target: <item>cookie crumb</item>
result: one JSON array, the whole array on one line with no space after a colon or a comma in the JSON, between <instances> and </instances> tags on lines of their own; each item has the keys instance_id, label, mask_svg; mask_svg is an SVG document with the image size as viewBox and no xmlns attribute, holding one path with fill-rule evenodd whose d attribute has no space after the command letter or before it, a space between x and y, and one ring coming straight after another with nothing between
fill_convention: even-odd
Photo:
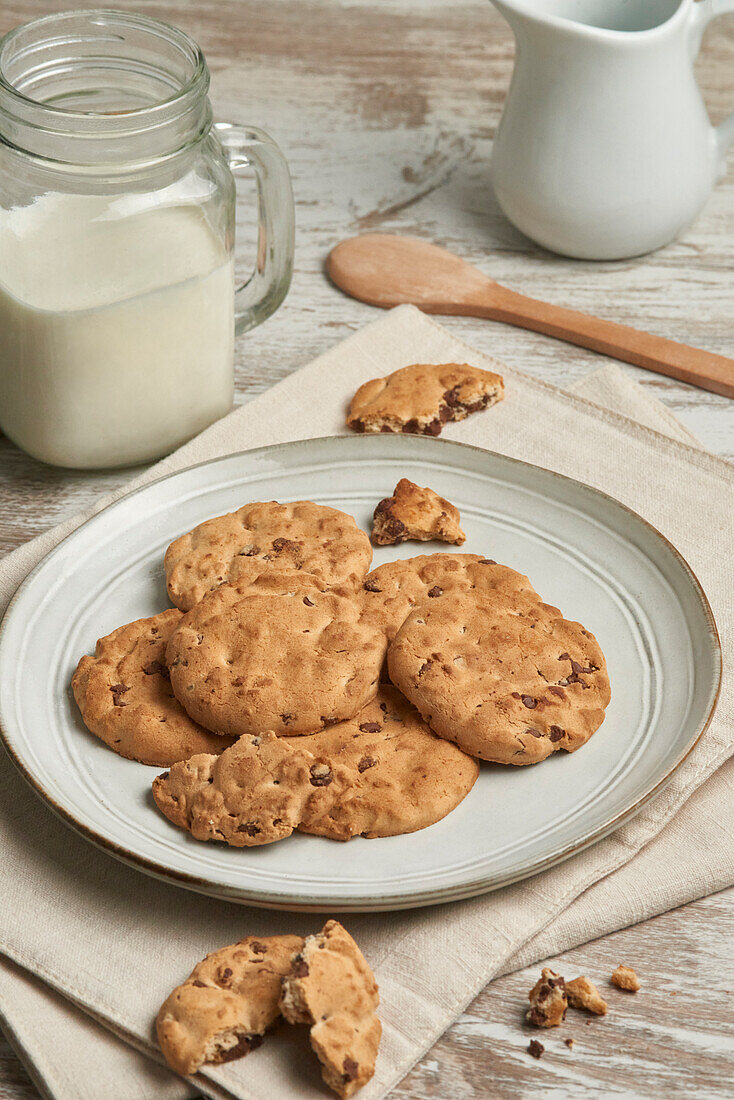
<instances>
[{"instance_id":1,"label":"cookie crumb","mask_svg":"<svg viewBox=\"0 0 734 1100\"><path fill-rule=\"evenodd\" d=\"M566 983L566 992L569 1004L572 1008L585 1010L596 1015L605 1015L607 1011L607 1005L595 985L583 975L571 981Z\"/></svg>"},{"instance_id":2,"label":"cookie crumb","mask_svg":"<svg viewBox=\"0 0 734 1100\"><path fill-rule=\"evenodd\" d=\"M612 984L621 989L630 992L637 992L640 988L640 984L634 969L620 964L611 975L611 980Z\"/></svg>"},{"instance_id":3,"label":"cookie crumb","mask_svg":"<svg viewBox=\"0 0 734 1100\"><path fill-rule=\"evenodd\" d=\"M574 1039L570 1037L568 1037L564 1039L564 1041L565 1045L570 1049L572 1049L574 1045Z\"/></svg>"},{"instance_id":4,"label":"cookie crumb","mask_svg":"<svg viewBox=\"0 0 734 1100\"><path fill-rule=\"evenodd\" d=\"M545 1051L545 1047L538 1040L531 1040L526 1050L536 1059L540 1059Z\"/></svg>"},{"instance_id":5,"label":"cookie crumb","mask_svg":"<svg viewBox=\"0 0 734 1100\"><path fill-rule=\"evenodd\" d=\"M528 997L531 1006L526 1015L527 1021L534 1026L545 1028L559 1026L565 1017L568 1004L565 988L565 982L563 978L548 968L542 968L541 977L529 993Z\"/></svg>"}]
</instances>

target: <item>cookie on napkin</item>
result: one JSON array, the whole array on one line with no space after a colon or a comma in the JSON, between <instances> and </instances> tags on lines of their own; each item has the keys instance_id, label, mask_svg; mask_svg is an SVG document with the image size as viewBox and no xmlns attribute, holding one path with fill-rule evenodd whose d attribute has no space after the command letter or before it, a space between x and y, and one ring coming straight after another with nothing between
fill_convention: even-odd
<instances>
[{"instance_id":1,"label":"cookie on napkin","mask_svg":"<svg viewBox=\"0 0 734 1100\"><path fill-rule=\"evenodd\" d=\"M288 1022L310 1024L310 1043L320 1062L325 1083L342 1098L350 1097L373 1077L381 1035L381 1023L375 1012L380 1002L378 988L371 970L354 940L336 920L329 920L318 934L306 937L303 947L293 960L289 973L283 979L280 1010Z\"/></svg>"},{"instance_id":2,"label":"cookie on napkin","mask_svg":"<svg viewBox=\"0 0 734 1100\"><path fill-rule=\"evenodd\" d=\"M304 941L300 936L284 935L265 937L251 936L210 954L197 965L184 983L172 991L157 1013L156 1027L159 1044L168 1063L175 1072L185 1076L193 1074L204 1064L218 1064L240 1058L261 1044L264 1034L280 1017L281 980L290 970L293 956L303 948Z\"/></svg>"},{"instance_id":3,"label":"cookie on napkin","mask_svg":"<svg viewBox=\"0 0 734 1100\"><path fill-rule=\"evenodd\" d=\"M458 421L501 400L504 395L504 382L500 375L465 364L449 363L445 364L413 364L395 371L386 377L373 379L363 384L352 397L347 416L347 426L359 432L397 432L438 436L447 421Z\"/></svg>"}]
</instances>

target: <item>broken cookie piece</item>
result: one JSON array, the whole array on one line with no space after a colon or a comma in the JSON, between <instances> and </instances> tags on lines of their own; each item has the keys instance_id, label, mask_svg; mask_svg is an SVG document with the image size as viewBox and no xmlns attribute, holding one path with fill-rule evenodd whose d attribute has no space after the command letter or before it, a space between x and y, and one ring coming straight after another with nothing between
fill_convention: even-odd
<instances>
[{"instance_id":1,"label":"broken cookie piece","mask_svg":"<svg viewBox=\"0 0 734 1100\"><path fill-rule=\"evenodd\" d=\"M640 984L634 969L620 964L611 975L611 982L617 987L623 990L631 992L637 992L640 988Z\"/></svg>"},{"instance_id":2,"label":"broken cookie piece","mask_svg":"<svg viewBox=\"0 0 734 1100\"><path fill-rule=\"evenodd\" d=\"M565 983L565 987L568 1003L572 1008L585 1010L598 1015L605 1015L607 1011L607 1005L595 985L583 975L571 981Z\"/></svg>"},{"instance_id":3,"label":"broken cookie piece","mask_svg":"<svg viewBox=\"0 0 734 1100\"><path fill-rule=\"evenodd\" d=\"M346 425L359 432L396 432L438 436L446 422L460 420L501 400L504 395L504 384L501 375L464 364L451 363L435 365L415 364L402 368L383 378L373 379L363 384L357 391L349 405Z\"/></svg>"},{"instance_id":4,"label":"broken cookie piece","mask_svg":"<svg viewBox=\"0 0 734 1100\"><path fill-rule=\"evenodd\" d=\"M195 1073L203 1063L218 1064L241 1057L260 1045L264 1034L280 1016L281 979L290 968L293 955L301 950L304 941L300 936L285 935L268 937L248 937L209 955L196 966L186 981L172 992L159 1010L156 1025L159 1044L168 1063L175 1072L185 1076Z\"/></svg>"},{"instance_id":5,"label":"broken cookie piece","mask_svg":"<svg viewBox=\"0 0 734 1100\"><path fill-rule=\"evenodd\" d=\"M329 920L318 934L307 937L301 950L293 959L290 971L283 979L280 1009L287 1022L309 1024L311 1045L321 1063L323 1080L342 1098L350 1097L373 1077L381 1033L381 1024L375 1013L379 1002L378 988L371 970L353 939L337 921Z\"/></svg>"},{"instance_id":6,"label":"broken cookie piece","mask_svg":"<svg viewBox=\"0 0 734 1100\"><path fill-rule=\"evenodd\" d=\"M568 1004L565 988L565 982L563 978L548 968L542 968L541 977L529 993L528 997L531 1006L526 1015L527 1021L534 1026L547 1028L558 1026L562 1023L565 1017Z\"/></svg>"},{"instance_id":7,"label":"broken cookie piece","mask_svg":"<svg viewBox=\"0 0 734 1100\"><path fill-rule=\"evenodd\" d=\"M398 483L391 497L383 499L375 508L373 520L372 541L377 545L391 545L409 540L422 541L438 540L461 546L466 537L460 526L459 509L428 487L421 487L403 477Z\"/></svg>"}]
</instances>

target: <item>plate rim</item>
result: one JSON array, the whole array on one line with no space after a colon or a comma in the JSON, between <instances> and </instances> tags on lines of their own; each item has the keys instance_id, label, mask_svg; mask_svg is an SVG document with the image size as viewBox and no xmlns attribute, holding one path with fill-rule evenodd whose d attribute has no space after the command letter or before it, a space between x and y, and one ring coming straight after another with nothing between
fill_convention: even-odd
<instances>
[{"instance_id":1,"label":"plate rim","mask_svg":"<svg viewBox=\"0 0 734 1100\"><path fill-rule=\"evenodd\" d=\"M448 439L367 433L360 435L338 435L311 437L230 452L197 462L161 475L128 491L90 515L52 547L25 576L13 594L0 621L0 740L13 764L37 796L69 827L107 854L121 862L166 883L224 900L261 908L298 912L371 912L418 908L480 896L543 872L590 847L633 818L666 787L696 747L711 723L720 696L723 671L723 655L718 627L706 593L695 572L676 546L649 521L624 503L604 491L561 473L484 447ZM473 452L482 459L492 457L515 467L537 472L573 487L572 491L610 503L647 529L668 551L685 573L707 624L712 661L713 687L707 712L687 744L659 780L652 783L636 801L596 827L592 832L539 860L528 860L514 871L497 876L481 877L466 883L427 890L400 892L376 900L369 896L338 900L256 891L212 883L209 879L166 866L106 837L58 802L19 756L6 729L2 683L2 652L7 626L16 604L41 570L76 535L106 513L142 493L192 471L234 459L272 455L280 451L319 445L338 446L340 439L354 443L358 440L394 445L399 439L430 453L434 448Z\"/></svg>"}]
</instances>

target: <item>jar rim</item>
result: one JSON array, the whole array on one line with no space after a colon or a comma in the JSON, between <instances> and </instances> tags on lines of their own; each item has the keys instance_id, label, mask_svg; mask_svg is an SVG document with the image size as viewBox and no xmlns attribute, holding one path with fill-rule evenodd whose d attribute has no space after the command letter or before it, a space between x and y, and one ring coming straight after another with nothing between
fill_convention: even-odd
<instances>
[{"instance_id":1,"label":"jar rim","mask_svg":"<svg viewBox=\"0 0 734 1100\"><path fill-rule=\"evenodd\" d=\"M60 155L60 143L66 140L79 154L84 164L99 158L117 160L135 159L131 146L146 136L164 153L185 143L182 138L200 133L211 116L208 101L209 73L203 53L195 41L178 27L143 14L100 8L53 13L21 24L0 39L0 136L23 151L45 156L38 138L45 134L54 148L49 159L73 161L76 157ZM27 86L74 73L101 60L114 61L108 68L111 73L134 67L136 43L130 46L131 54L84 54L84 50L101 44L128 47L127 35L136 36L149 52L159 43L176 72L155 65L155 57L138 66L138 75L171 86L170 94L154 95L145 102L118 109L70 106L33 95ZM88 139L88 151L81 151L81 139ZM17 75L7 71L15 65L20 67ZM76 46L78 54L69 56L68 49Z\"/></svg>"}]
</instances>

